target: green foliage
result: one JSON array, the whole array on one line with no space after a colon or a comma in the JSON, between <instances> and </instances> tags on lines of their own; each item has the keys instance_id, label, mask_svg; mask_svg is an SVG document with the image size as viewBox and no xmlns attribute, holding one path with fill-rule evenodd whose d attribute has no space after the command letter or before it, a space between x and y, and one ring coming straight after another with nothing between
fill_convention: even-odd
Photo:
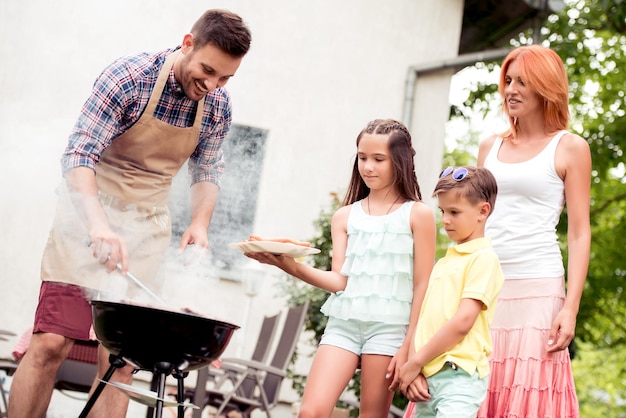
<instances>
[{"instance_id":1,"label":"green foliage","mask_svg":"<svg viewBox=\"0 0 626 418\"><path fill-rule=\"evenodd\" d=\"M621 418L626 417L626 400L624 396L624 387L626 387L626 352L622 350L600 349L589 343L581 343L577 351L577 360L573 369L580 406L580 416L592 418L598 417ZM615 380L606 376L618 376Z\"/></svg>"},{"instance_id":2,"label":"green foliage","mask_svg":"<svg viewBox=\"0 0 626 418\"><path fill-rule=\"evenodd\" d=\"M617 313L624 313L626 303L623 288L626 266L623 255L623 246L626 227L621 221L626 213L626 183L624 179L624 150L626 146L626 122L624 105L626 98L626 75L620 70L626 66L626 33L625 29L626 3L621 0L589 0L572 2L563 13L550 19L542 33L546 45L554 49L566 63L570 84L570 101L574 131L589 141L593 164L591 197L592 249L588 278L579 313L577 333L580 339L589 342L598 347L626 350L626 329L620 325L611 325L602 320L603 315L613 316ZM566 219L562 219L560 230L563 240L566 236ZM595 331L598 326L607 326L600 335Z\"/></svg>"},{"instance_id":3,"label":"green foliage","mask_svg":"<svg viewBox=\"0 0 626 418\"><path fill-rule=\"evenodd\" d=\"M455 146L451 147L447 146L445 147L442 165L442 169L449 166L461 166L476 165L476 157L480 136L484 134L483 132L476 132L469 129L465 136L460 138L454 138Z\"/></svg>"},{"instance_id":4,"label":"green foliage","mask_svg":"<svg viewBox=\"0 0 626 418\"><path fill-rule=\"evenodd\" d=\"M466 120L470 119L475 115L486 117L493 107L493 103L499 99L498 85L487 83L480 81L475 81L472 84L467 98L459 108L450 116L460 117ZM480 62L475 65L476 69L491 72L498 68L495 62L485 63Z\"/></svg>"}]
</instances>

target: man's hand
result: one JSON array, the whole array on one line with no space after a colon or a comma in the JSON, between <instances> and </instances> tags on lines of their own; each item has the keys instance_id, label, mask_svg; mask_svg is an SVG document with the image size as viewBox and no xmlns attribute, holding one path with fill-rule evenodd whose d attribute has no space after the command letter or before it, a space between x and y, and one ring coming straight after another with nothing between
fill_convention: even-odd
<instances>
[{"instance_id":1,"label":"man's hand","mask_svg":"<svg viewBox=\"0 0 626 418\"><path fill-rule=\"evenodd\" d=\"M192 244L205 249L209 248L208 232L206 227L202 225L192 223L184 232L181 238L179 245L179 253L181 253L185 250L187 246Z\"/></svg>"},{"instance_id":2,"label":"man's hand","mask_svg":"<svg viewBox=\"0 0 626 418\"><path fill-rule=\"evenodd\" d=\"M107 216L98 197L98 190L95 177L95 172L89 167L77 167L68 171L64 176L68 188L69 196L77 211L79 221L83 223L88 231L88 242L85 244L92 248L94 257L110 271L116 270L118 263L124 275L128 270L128 254L124 240L111 229Z\"/></svg>"},{"instance_id":3,"label":"man's hand","mask_svg":"<svg viewBox=\"0 0 626 418\"><path fill-rule=\"evenodd\" d=\"M88 244L93 250L92 255L97 259L99 263L105 265L108 271L114 271L119 263L122 273L128 272L128 254L124 240L118 235L113 232L109 227L105 228L92 228L89 232Z\"/></svg>"}]
</instances>

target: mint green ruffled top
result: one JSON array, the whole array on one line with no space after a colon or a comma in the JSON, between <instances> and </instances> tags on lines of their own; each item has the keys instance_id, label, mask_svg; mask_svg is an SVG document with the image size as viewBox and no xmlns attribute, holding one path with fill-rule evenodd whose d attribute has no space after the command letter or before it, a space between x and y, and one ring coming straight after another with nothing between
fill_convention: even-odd
<instances>
[{"instance_id":1,"label":"mint green ruffled top","mask_svg":"<svg viewBox=\"0 0 626 418\"><path fill-rule=\"evenodd\" d=\"M330 295L320 311L327 316L347 320L354 319L364 321L383 322L393 324L408 324L409 320L413 293L413 237L410 225L410 214L414 201L405 202L399 209L384 216L370 216L363 209L361 200L352 204L347 226L348 240L345 260L340 273L348 277L345 290Z\"/></svg>"}]
</instances>

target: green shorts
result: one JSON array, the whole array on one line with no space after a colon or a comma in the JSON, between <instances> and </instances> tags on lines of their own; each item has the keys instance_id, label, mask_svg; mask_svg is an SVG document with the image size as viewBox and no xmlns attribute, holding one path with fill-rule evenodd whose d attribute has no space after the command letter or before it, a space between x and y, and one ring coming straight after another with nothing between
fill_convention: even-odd
<instances>
[{"instance_id":1,"label":"green shorts","mask_svg":"<svg viewBox=\"0 0 626 418\"><path fill-rule=\"evenodd\" d=\"M489 377L488 375L481 379L476 371L471 377L467 372L450 362L446 363L440 371L426 379L428 384L431 400L427 402L415 402L414 417L461 418L475 418L478 410L486 396Z\"/></svg>"}]
</instances>

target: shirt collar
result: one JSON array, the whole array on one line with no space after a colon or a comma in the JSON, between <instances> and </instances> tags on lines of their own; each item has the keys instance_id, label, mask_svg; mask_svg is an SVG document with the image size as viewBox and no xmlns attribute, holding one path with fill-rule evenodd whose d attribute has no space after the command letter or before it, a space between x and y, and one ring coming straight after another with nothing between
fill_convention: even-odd
<instances>
[{"instance_id":1,"label":"shirt collar","mask_svg":"<svg viewBox=\"0 0 626 418\"><path fill-rule=\"evenodd\" d=\"M478 238L458 245L452 246L448 249L448 253L452 251L460 253L470 254L481 249L488 248L492 248L491 238L487 237L481 237L483 238Z\"/></svg>"},{"instance_id":2,"label":"shirt collar","mask_svg":"<svg viewBox=\"0 0 626 418\"><path fill-rule=\"evenodd\" d=\"M173 96L178 99L185 97L185 95L184 91L177 81L174 75L174 67L171 68L168 80L168 85L171 91Z\"/></svg>"},{"instance_id":3,"label":"shirt collar","mask_svg":"<svg viewBox=\"0 0 626 418\"><path fill-rule=\"evenodd\" d=\"M177 81L174 74L174 66L171 67L169 74L167 84L172 94L176 98L181 98L185 97L184 91L181 85ZM179 47L175 48L172 53L181 48Z\"/></svg>"}]
</instances>

